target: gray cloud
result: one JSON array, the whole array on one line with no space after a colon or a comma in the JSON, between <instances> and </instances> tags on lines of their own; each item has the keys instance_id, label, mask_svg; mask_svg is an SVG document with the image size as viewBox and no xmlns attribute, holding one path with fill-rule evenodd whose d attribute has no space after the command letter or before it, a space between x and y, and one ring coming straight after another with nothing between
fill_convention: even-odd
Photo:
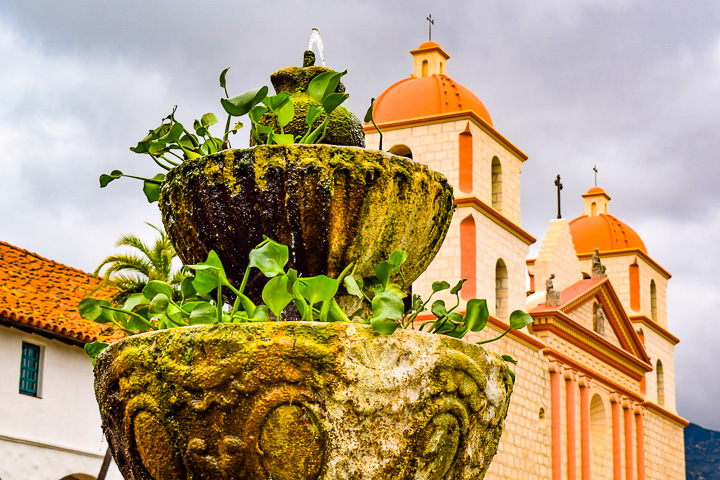
<instances>
[{"instance_id":1,"label":"gray cloud","mask_svg":"<svg viewBox=\"0 0 720 480\"><path fill-rule=\"evenodd\" d=\"M531 156L523 169L523 227L541 239L555 211L554 174L563 176L563 213L571 219L582 211L581 194L593 185L592 165L598 165L600 185L613 197L610 210L641 234L652 256L675 275L670 283L670 328L684 340L677 347L676 377L679 413L704 425L720 429L720 417L709 399L717 397L720 380L700 378L697 371L718 359L710 317L720 304L712 266L720 262L716 249L720 239L718 169L720 110L720 36L716 27L720 12L717 2L658 2L631 0L448 2L314 1L236 2L129 1L121 2L0 0L0 158L2 194L0 198L0 239L89 271L110 251L119 234L131 232L152 236L143 221L160 222L156 208L144 202L137 183L121 180L100 191L97 175L116 168L129 172L153 175L153 164L127 150L178 103L178 117L187 122L210 110L220 114L217 75L230 65L229 86L236 93L267 83L270 72L299 62L312 26L321 30L330 67L350 70L344 80L351 94L350 107L364 113L371 98L412 71L410 51L427 38L426 14L436 18L433 36L450 53L449 74L475 92L486 104L498 130Z\"/></svg>"}]
</instances>

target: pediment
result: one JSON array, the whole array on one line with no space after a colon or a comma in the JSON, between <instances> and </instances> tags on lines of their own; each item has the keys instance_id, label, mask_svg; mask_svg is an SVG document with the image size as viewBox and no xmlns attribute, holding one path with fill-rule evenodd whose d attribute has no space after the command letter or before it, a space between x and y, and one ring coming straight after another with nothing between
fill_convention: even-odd
<instances>
[{"instance_id":1,"label":"pediment","mask_svg":"<svg viewBox=\"0 0 720 480\"><path fill-rule=\"evenodd\" d=\"M585 338L590 338L600 344L609 344L628 355L643 363L649 363L649 359L641 342L633 326L608 278L580 280L561 292L561 304L556 306L539 305L530 311L533 317L548 315L558 317L558 321L562 321L565 328L575 332ZM602 312L602 326L598 325L598 311Z\"/></svg>"}]
</instances>

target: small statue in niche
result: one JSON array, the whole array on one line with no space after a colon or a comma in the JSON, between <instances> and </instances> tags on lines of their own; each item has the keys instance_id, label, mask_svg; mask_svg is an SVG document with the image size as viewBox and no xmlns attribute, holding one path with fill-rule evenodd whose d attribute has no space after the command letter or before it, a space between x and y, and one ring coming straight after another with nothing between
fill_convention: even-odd
<instances>
[{"instance_id":1,"label":"small statue in niche","mask_svg":"<svg viewBox=\"0 0 720 480\"><path fill-rule=\"evenodd\" d=\"M593 319L593 327L594 331L603 336L605 332L605 317L603 309L598 305L594 312Z\"/></svg>"},{"instance_id":2,"label":"small statue in niche","mask_svg":"<svg viewBox=\"0 0 720 480\"><path fill-rule=\"evenodd\" d=\"M561 304L561 291L554 291L553 280L555 276L552 272L550 276L546 281L546 297L545 306L557 306Z\"/></svg>"},{"instance_id":3,"label":"small statue in niche","mask_svg":"<svg viewBox=\"0 0 720 480\"><path fill-rule=\"evenodd\" d=\"M599 249L596 247L592 256L592 267L591 278L602 278L607 277L606 270L606 266L602 265L599 254Z\"/></svg>"}]
</instances>

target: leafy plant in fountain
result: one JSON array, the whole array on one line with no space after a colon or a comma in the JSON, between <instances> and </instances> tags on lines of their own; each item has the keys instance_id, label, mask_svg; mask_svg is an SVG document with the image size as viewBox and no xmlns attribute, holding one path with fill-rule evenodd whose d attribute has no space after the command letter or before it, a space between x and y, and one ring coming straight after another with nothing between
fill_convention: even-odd
<instances>
[{"instance_id":1,"label":"leafy plant in fountain","mask_svg":"<svg viewBox=\"0 0 720 480\"><path fill-rule=\"evenodd\" d=\"M305 119L308 128L306 134L295 136L285 133L284 127L292 121L295 113L292 97L286 91L268 97L268 87L264 86L233 97L229 96L226 84L227 68L221 72L219 82L226 96L219 101L227 115L224 132L220 138L210 134L210 127L220 122L214 113L206 113L193 122L193 134L175 118L176 105L168 116L162 119L160 126L153 129L134 147L129 148L133 152L150 156L156 165L167 171L177 166L183 161L219 152L230 147L229 135L234 134L244 125L237 120L232 127L233 119L247 114L252 124L251 134L256 144L278 145L291 144L312 144L322 142L326 133L330 116L350 95L343 93L334 93L346 71L340 72L329 71L316 76L309 84L308 93L320 105L311 105ZM147 178L124 174L121 170L114 170L109 174L100 175L100 185L102 189L111 182L123 176L143 181L143 190L149 202L156 202L159 197L159 188L165 177L163 173Z\"/></svg>"},{"instance_id":2,"label":"leafy plant in fountain","mask_svg":"<svg viewBox=\"0 0 720 480\"><path fill-rule=\"evenodd\" d=\"M301 277L295 269L285 269L289 258L289 248L270 239L266 239L249 253L249 261L240 284L237 288L227 279L222 263L214 251L210 252L206 261L197 265L185 266L195 274L182 282L180 300L173 299L172 286L166 282L155 280L149 282L141 293L131 295L122 306L113 305L106 300L87 298L78 305L82 318L105 324L113 324L117 330L130 335L150 331L204 324L262 322L281 319L291 301L300 313L302 321L337 322L357 322L370 325L378 334L389 335L399 328L414 328L417 318L426 311L433 295L448 289L456 299L455 305L448 308L443 300L435 300L430 307L430 312L434 318L426 320L418 329L462 339L469 332L480 332L487 326L489 315L486 301L479 299L468 300L464 314L457 311L460 304L460 292L465 280L461 280L453 288L445 281L433 282L431 296L425 301L415 294L408 309L403 305L404 286L391 281L392 276L399 277L404 284L402 266L408 255L403 251L394 251L388 260L376 265L374 277L356 278L353 264L349 265L335 280L326 276ZM349 316L340 308L335 298L342 285L348 293L369 302L370 316L363 315L363 307ZM244 292L252 268L257 268L269 279L261 294L264 304L256 305ZM521 329L533 321L527 313L517 310L512 313L509 320L509 328L498 337L476 343L486 343L500 339L512 329ZM102 342L94 342L85 346L86 352L93 358L108 345ZM223 290L231 292L232 304L226 303ZM515 363L511 357L504 356L505 360Z\"/></svg>"}]
</instances>

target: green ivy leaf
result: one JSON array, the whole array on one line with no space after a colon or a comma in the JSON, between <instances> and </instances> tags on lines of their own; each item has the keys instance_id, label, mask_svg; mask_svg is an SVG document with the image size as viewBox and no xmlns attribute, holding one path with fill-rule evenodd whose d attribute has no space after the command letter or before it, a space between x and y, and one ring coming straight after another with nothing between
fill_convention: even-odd
<instances>
[{"instance_id":1,"label":"green ivy leaf","mask_svg":"<svg viewBox=\"0 0 720 480\"><path fill-rule=\"evenodd\" d=\"M447 311L444 300L437 300L432 304L431 309L431 311L438 319L447 315Z\"/></svg>"},{"instance_id":2,"label":"green ivy leaf","mask_svg":"<svg viewBox=\"0 0 720 480\"><path fill-rule=\"evenodd\" d=\"M377 318L373 318L369 321L372 327L377 333L384 335L390 335L401 325L396 321L388 319Z\"/></svg>"},{"instance_id":3,"label":"green ivy leaf","mask_svg":"<svg viewBox=\"0 0 720 480\"><path fill-rule=\"evenodd\" d=\"M253 314L252 318L249 320L256 322L265 322L269 320L268 306L264 305L260 305L255 308Z\"/></svg>"},{"instance_id":4,"label":"green ivy leaf","mask_svg":"<svg viewBox=\"0 0 720 480\"><path fill-rule=\"evenodd\" d=\"M124 175L121 171L117 170L113 170L110 174L102 174L99 179L100 183L100 187L103 188L107 186L111 182L117 179L122 177Z\"/></svg>"},{"instance_id":5,"label":"green ivy leaf","mask_svg":"<svg viewBox=\"0 0 720 480\"><path fill-rule=\"evenodd\" d=\"M207 302L193 302L191 305L189 321L189 325L210 324L217 323L217 311L215 306Z\"/></svg>"},{"instance_id":6,"label":"green ivy leaf","mask_svg":"<svg viewBox=\"0 0 720 480\"><path fill-rule=\"evenodd\" d=\"M465 318L464 320L468 329L474 332L482 331L487 325L489 317L489 312L487 306L487 301L484 299L472 299L467 302Z\"/></svg>"},{"instance_id":7,"label":"green ivy leaf","mask_svg":"<svg viewBox=\"0 0 720 480\"><path fill-rule=\"evenodd\" d=\"M516 379L515 373L510 369L508 369L508 373L511 378L512 382L515 383Z\"/></svg>"},{"instance_id":8,"label":"green ivy leaf","mask_svg":"<svg viewBox=\"0 0 720 480\"><path fill-rule=\"evenodd\" d=\"M130 295L124 304L122 309L128 311L132 311L139 305L149 305L149 299L144 296L143 293L136 293L131 295Z\"/></svg>"},{"instance_id":9,"label":"green ivy leaf","mask_svg":"<svg viewBox=\"0 0 720 480\"><path fill-rule=\"evenodd\" d=\"M154 298L159 293L165 294L167 298L172 298L173 293L172 288L168 283L162 281L156 280L152 280L143 288L142 293L145 298L149 300Z\"/></svg>"},{"instance_id":10,"label":"green ivy leaf","mask_svg":"<svg viewBox=\"0 0 720 480\"><path fill-rule=\"evenodd\" d=\"M322 102L323 108L328 115L334 111L338 107L350 96L344 93L332 93L327 96Z\"/></svg>"},{"instance_id":11,"label":"green ivy leaf","mask_svg":"<svg viewBox=\"0 0 720 480\"><path fill-rule=\"evenodd\" d=\"M215 114L213 113L205 113L201 118L200 122L202 126L207 127L211 125L217 124L219 121Z\"/></svg>"},{"instance_id":12,"label":"green ivy leaf","mask_svg":"<svg viewBox=\"0 0 720 480\"><path fill-rule=\"evenodd\" d=\"M512 356L508 355L502 355L501 358L505 361L513 364L517 364L517 360L515 360Z\"/></svg>"},{"instance_id":13,"label":"green ivy leaf","mask_svg":"<svg viewBox=\"0 0 720 480\"><path fill-rule=\"evenodd\" d=\"M448 282L444 281L437 281L433 282L432 287L433 293L435 293L450 288L450 284Z\"/></svg>"},{"instance_id":14,"label":"green ivy leaf","mask_svg":"<svg viewBox=\"0 0 720 480\"><path fill-rule=\"evenodd\" d=\"M363 294L361 288L358 284L356 279L349 275L342 280L348 293L355 296L359 298L363 298Z\"/></svg>"},{"instance_id":15,"label":"green ivy leaf","mask_svg":"<svg viewBox=\"0 0 720 480\"><path fill-rule=\"evenodd\" d=\"M286 145L294 143L294 138L292 134L278 134L270 132L269 135L269 144Z\"/></svg>"},{"instance_id":16,"label":"green ivy leaf","mask_svg":"<svg viewBox=\"0 0 720 480\"><path fill-rule=\"evenodd\" d=\"M192 283L194 278L192 277L186 277L181 284L181 294L184 302L190 299L193 299L197 297L197 293L193 287Z\"/></svg>"},{"instance_id":17,"label":"green ivy leaf","mask_svg":"<svg viewBox=\"0 0 720 480\"><path fill-rule=\"evenodd\" d=\"M516 310L511 313L509 320L509 324L510 328L515 329L521 329L530 324L534 322L531 316L525 312L520 310Z\"/></svg>"},{"instance_id":18,"label":"green ivy leaf","mask_svg":"<svg viewBox=\"0 0 720 480\"><path fill-rule=\"evenodd\" d=\"M467 280L468 279L463 279L459 281L450 291L451 294L455 295L462 289L463 285Z\"/></svg>"},{"instance_id":19,"label":"green ivy leaf","mask_svg":"<svg viewBox=\"0 0 720 480\"><path fill-rule=\"evenodd\" d=\"M298 280L299 286L299 291L310 306L314 305L317 303L332 299L337 292L338 288L337 281L324 275L318 275L318 276L306 278L301 278Z\"/></svg>"},{"instance_id":20,"label":"green ivy leaf","mask_svg":"<svg viewBox=\"0 0 720 480\"><path fill-rule=\"evenodd\" d=\"M81 317L87 320L95 321L97 323L107 323L112 322L113 318L112 312L103 308L103 306L110 307L112 306L110 302L106 300L98 300L91 298L84 298L78 306Z\"/></svg>"},{"instance_id":21,"label":"green ivy leaf","mask_svg":"<svg viewBox=\"0 0 720 480\"><path fill-rule=\"evenodd\" d=\"M287 284L288 278L284 275L279 275L270 279L262 291L262 298L264 302L277 318L280 319L280 314L287 306L293 298L287 291Z\"/></svg>"},{"instance_id":22,"label":"green ivy leaf","mask_svg":"<svg viewBox=\"0 0 720 480\"><path fill-rule=\"evenodd\" d=\"M308 93L314 100L321 104L323 103L324 99L336 90L340 82L341 77L347 73L347 69L346 71L340 72L328 71L316 76L308 85Z\"/></svg>"},{"instance_id":23,"label":"green ivy leaf","mask_svg":"<svg viewBox=\"0 0 720 480\"><path fill-rule=\"evenodd\" d=\"M284 268L289 258L289 251L288 247L266 237L267 243L252 250L249 255L249 266L258 268L266 277L272 278L284 272Z\"/></svg>"},{"instance_id":24,"label":"green ivy leaf","mask_svg":"<svg viewBox=\"0 0 720 480\"><path fill-rule=\"evenodd\" d=\"M160 192L160 182L164 181L165 175L163 174L158 174L153 177L152 181L148 180L144 180L143 190L149 203L153 203L158 201Z\"/></svg>"},{"instance_id":25,"label":"green ivy leaf","mask_svg":"<svg viewBox=\"0 0 720 480\"><path fill-rule=\"evenodd\" d=\"M248 115L250 119L253 124L259 124L261 117L268 112L268 108L260 105L257 105L250 110Z\"/></svg>"},{"instance_id":26,"label":"green ivy leaf","mask_svg":"<svg viewBox=\"0 0 720 480\"><path fill-rule=\"evenodd\" d=\"M230 68L231 67L226 67L221 73L219 79L220 84L221 88L226 89L226 77L227 73Z\"/></svg>"},{"instance_id":27,"label":"green ivy leaf","mask_svg":"<svg viewBox=\"0 0 720 480\"><path fill-rule=\"evenodd\" d=\"M149 309L149 313L156 314L165 312L168 307L169 303L169 297L163 293L159 293L154 296L150 303Z\"/></svg>"},{"instance_id":28,"label":"green ivy leaf","mask_svg":"<svg viewBox=\"0 0 720 480\"><path fill-rule=\"evenodd\" d=\"M373 119L373 108L375 100L375 98L372 98L371 101L370 106L366 112L365 116L364 117L364 122L367 123L371 122Z\"/></svg>"},{"instance_id":29,"label":"green ivy leaf","mask_svg":"<svg viewBox=\"0 0 720 480\"><path fill-rule=\"evenodd\" d=\"M237 96L227 99L225 98L221 99L221 104L227 113L233 116L241 116L247 113L267 96L268 89L267 85L263 87L249 91Z\"/></svg>"},{"instance_id":30,"label":"green ivy leaf","mask_svg":"<svg viewBox=\"0 0 720 480\"><path fill-rule=\"evenodd\" d=\"M406 251L400 250L395 250L390 256L388 261L396 267L401 266L406 260L408 255Z\"/></svg>"},{"instance_id":31,"label":"green ivy leaf","mask_svg":"<svg viewBox=\"0 0 720 480\"><path fill-rule=\"evenodd\" d=\"M372 306L373 314L372 318L381 319L399 320L404 315L404 305L401 297L393 292L385 291L375 295L371 304Z\"/></svg>"},{"instance_id":32,"label":"green ivy leaf","mask_svg":"<svg viewBox=\"0 0 720 480\"><path fill-rule=\"evenodd\" d=\"M312 127L317 119L324 111L322 107L318 105L309 105L308 112L305 120L308 127Z\"/></svg>"},{"instance_id":33,"label":"green ivy leaf","mask_svg":"<svg viewBox=\"0 0 720 480\"><path fill-rule=\"evenodd\" d=\"M93 343L88 343L83 346L84 350L87 355L93 360L93 366L95 363L95 359L103 350L109 346L109 343L102 342L96 341L91 342Z\"/></svg>"},{"instance_id":34,"label":"green ivy leaf","mask_svg":"<svg viewBox=\"0 0 720 480\"><path fill-rule=\"evenodd\" d=\"M376 276L383 288L383 290L389 282L390 276L394 267L392 263L385 261L375 266Z\"/></svg>"},{"instance_id":35,"label":"green ivy leaf","mask_svg":"<svg viewBox=\"0 0 720 480\"><path fill-rule=\"evenodd\" d=\"M218 256L214 250L210 250L206 261L197 265L189 265L185 267L195 271L195 277L191 284L197 293L204 294L208 294L220 286L228 284L224 269Z\"/></svg>"}]
</instances>

